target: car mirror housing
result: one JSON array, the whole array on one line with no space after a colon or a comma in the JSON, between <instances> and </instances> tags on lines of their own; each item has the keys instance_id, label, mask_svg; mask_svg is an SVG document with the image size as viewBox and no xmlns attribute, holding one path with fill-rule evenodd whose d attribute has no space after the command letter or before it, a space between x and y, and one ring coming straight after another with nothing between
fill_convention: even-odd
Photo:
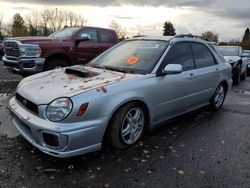
<instances>
[{"instance_id":1,"label":"car mirror housing","mask_svg":"<svg viewBox=\"0 0 250 188\"><path fill-rule=\"evenodd\" d=\"M178 64L169 64L164 68L163 73L168 74L178 74L182 72L183 72L183 68L182 65Z\"/></svg>"},{"instance_id":2,"label":"car mirror housing","mask_svg":"<svg viewBox=\"0 0 250 188\"><path fill-rule=\"evenodd\" d=\"M90 36L87 34L82 34L81 36L75 39L75 41L77 45L81 42L90 40Z\"/></svg>"}]
</instances>

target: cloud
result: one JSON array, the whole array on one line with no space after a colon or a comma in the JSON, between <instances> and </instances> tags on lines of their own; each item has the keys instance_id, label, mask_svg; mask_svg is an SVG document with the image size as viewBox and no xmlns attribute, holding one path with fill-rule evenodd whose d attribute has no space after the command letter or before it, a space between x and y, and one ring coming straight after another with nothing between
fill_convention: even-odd
<instances>
[{"instance_id":1,"label":"cloud","mask_svg":"<svg viewBox=\"0 0 250 188\"><path fill-rule=\"evenodd\" d=\"M70 0L72 1L66 0L59 0L61 1L55 0L22 0L23 3L39 4L52 5L83 5L104 6L115 6L126 5L147 6L167 6L172 7L189 6L193 6L198 7L203 6L207 6L216 2L218 1L216 0L138 0L140 1L132 0L82 0ZM13 0L10 2L14 3L18 3L21 1L19 0ZM4 0L5 2L9 2L8 0Z\"/></svg>"}]
</instances>

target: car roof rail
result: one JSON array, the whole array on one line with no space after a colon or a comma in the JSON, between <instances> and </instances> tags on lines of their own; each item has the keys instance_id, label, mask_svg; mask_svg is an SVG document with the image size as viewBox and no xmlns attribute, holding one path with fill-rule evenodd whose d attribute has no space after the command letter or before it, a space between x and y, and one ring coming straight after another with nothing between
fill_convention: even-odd
<instances>
[{"instance_id":1,"label":"car roof rail","mask_svg":"<svg viewBox=\"0 0 250 188\"><path fill-rule=\"evenodd\" d=\"M148 35L137 35L135 36L131 37L133 38L146 37Z\"/></svg>"},{"instance_id":2,"label":"car roof rail","mask_svg":"<svg viewBox=\"0 0 250 188\"><path fill-rule=\"evenodd\" d=\"M211 42L210 40L201 36L194 35L190 34L179 34L181 35L177 35L173 38L190 38L203 40Z\"/></svg>"}]
</instances>

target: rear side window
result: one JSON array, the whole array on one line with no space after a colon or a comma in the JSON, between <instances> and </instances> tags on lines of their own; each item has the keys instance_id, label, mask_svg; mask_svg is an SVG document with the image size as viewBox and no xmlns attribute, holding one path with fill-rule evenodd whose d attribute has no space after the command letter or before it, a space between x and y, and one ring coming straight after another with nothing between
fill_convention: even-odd
<instances>
[{"instance_id":1,"label":"rear side window","mask_svg":"<svg viewBox=\"0 0 250 188\"><path fill-rule=\"evenodd\" d=\"M99 32L100 42L107 43L114 43L115 41L114 37L112 32L105 30L99 30Z\"/></svg>"},{"instance_id":2,"label":"rear side window","mask_svg":"<svg viewBox=\"0 0 250 188\"><path fill-rule=\"evenodd\" d=\"M193 59L191 47L189 43L177 43L172 47L168 53L167 57L165 62L168 64L179 64L183 66L183 70L190 70L194 69L194 61Z\"/></svg>"},{"instance_id":3,"label":"rear side window","mask_svg":"<svg viewBox=\"0 0 250 188\"><path fill-rule=\"evenodd\" d=\"M92 28L85 28L80 32L79 37L81 37L81 35L86 34L90 36L90 40L89 41L93 42L97 42L97 34L96 29Z\"/></svg>"},{"instance_id":4,"label":"rear side window","mask_svg":"<svg viewBox=\"0 0 250 188\"><path fill-rule=\"evenodd\" d=\"M196 43L191 43L195 62L196 69L197 68L202 68L211 66L215 65L215 61L213 56L212 54L206 46L202 44Z\"/></svg>"}]
</instances>

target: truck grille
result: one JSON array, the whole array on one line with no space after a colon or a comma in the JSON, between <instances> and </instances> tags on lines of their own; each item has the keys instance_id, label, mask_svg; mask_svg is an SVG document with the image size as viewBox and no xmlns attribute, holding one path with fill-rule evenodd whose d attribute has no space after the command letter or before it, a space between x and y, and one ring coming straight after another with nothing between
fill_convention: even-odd
<instances>
[{"instance_id":1,"label":"truck grille","mask_svg":"<svg viewBox=\"0 0 250 188\"><path fill-rule=\"evenodd\" d=\"M21 94L16 93L16 97L17 101L18 101L26 108L30 111L37 115L38 115L38 106L34 103L26 99L20 95Z\"/></svg>"},{"instance_id":2,"label":"truck grille","mask_svg":"<svg viewBox=\"0 0 250 188\"><path fill-rule=\"evenodd\" d=\"M19 57L20 55L20 50L18 45L17 42L9 41L5 41L4 43L4 47L6 56L15 57Z\"/></svg>"}]
</instances>

